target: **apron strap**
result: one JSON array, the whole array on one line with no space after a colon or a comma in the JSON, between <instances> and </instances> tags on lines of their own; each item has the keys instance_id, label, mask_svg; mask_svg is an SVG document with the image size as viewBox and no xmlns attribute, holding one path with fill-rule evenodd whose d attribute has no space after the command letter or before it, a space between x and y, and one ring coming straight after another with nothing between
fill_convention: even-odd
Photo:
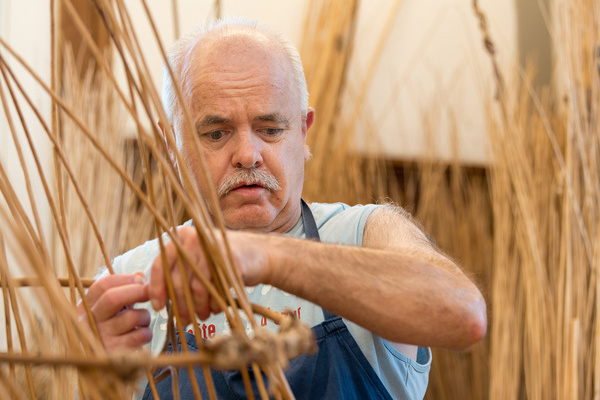
<instances>
[{"instance_id":1,"label":"apron strap","mask_svg":"<svg viewBox=\"0 0 600 400\"><path fill-rule=\"evenodd\" d=\"M302 208L302 216L305 233L306 238L310 240L320 241L320 237L314 217L310 208L305 201L301 198ZM322 308L325 320L337 318L337 316L323 308Z\"/></svg>"},{"instance_id":2,"label":"apron strap","mask_svg":"<svg viewBox=\"0 0 600 400\"><path fill-rule=\"evenodd\" d=\"M319 234L314 217L309 207L305 201L301 198L302 210L302 216L305 233L306 238L320 242L320 238Z\"/></svg>"}]
</instances>

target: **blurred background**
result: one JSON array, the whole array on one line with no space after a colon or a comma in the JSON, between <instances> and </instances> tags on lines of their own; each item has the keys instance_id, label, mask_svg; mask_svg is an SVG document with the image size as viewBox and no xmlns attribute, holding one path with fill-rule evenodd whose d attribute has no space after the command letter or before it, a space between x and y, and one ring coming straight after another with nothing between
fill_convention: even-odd
<instances>
[{"instance_id":1,"label":"blurred background","mask_svg":"<svg viewBox=\"0 0 600 400\"><path fill-rule=\"evenodd\" d=\"M258 0L252 1L150 0L146 3L164 47L210 18L240 15L257 19L293 41L300 48L309 87L310 105L316 109L316 121L307 138L314 157L307 164L304 197L311 201L341 201L349 204L394 201L414 214L435 239L442 250L458 261L482 289L488 304L489 327L486 339L469 351L460 353L435 349L427 399L566 399L597 398L600 388L597 317L598 262L600 258L598 95L599 8L593 0L529 0L361 1ZM0 0L0 34L48 84L52 77L50 12L54 10L57 88L127 170L145 188L137 131L152 128L151 119L136 124L106 87L107 79L63 3L34 0ZM108 245L110 258L156 235L150 217L148 225L125 223L145 220L143 208L95 156L65 119L60 122L61 137ZM90 227L84 224L67 185L55 173L53 148L45 133L33 125L31 133L40 162L54 186L63 186L74 242L70 249L82 276L91 276L104 259L89 239ZM57 270L64 264L64 252L60 247L46 196L29 200L21 162L3 113L0 126L0 159L8 182L26 210L37 209ZM72 4L114 73L117 85L127 89L129 77L93 1L73 0ZM142 2L126 2L134 31L155 88L160 88L163 60ZM51 120L51 100L11 56L6 56L44 119ZM33 192L42 193L41 180L32 172ZM179 220L186 219L186 211L175 201ZM25 153L25 165L34 166L33 157ZM35 120L31 110L25 110L24 120ZM159 198L173 196L164 189ZM4 225L3 235L14 228Z\"/></svg>"}]
</instances>

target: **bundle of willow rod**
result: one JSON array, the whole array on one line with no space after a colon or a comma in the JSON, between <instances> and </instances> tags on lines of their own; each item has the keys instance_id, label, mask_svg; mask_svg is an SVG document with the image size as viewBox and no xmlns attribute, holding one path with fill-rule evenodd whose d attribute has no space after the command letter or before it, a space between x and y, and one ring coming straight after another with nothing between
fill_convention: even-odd
<instances>
[{"instance_id":1,"label":"bundle of willow rod","mask_svg":"<svg viewBox=\"0 0 600 400\"><path fill-rule=\"evenodd\" d=\"M455 165L450 170L452 187L446 188L447 180L435 162L423 162L419 193L419 217L442 246L456 256L469 271L475 271L484 280L483 290L488 300L490 325L487 340L465 355L436 351L427 397L433 399L589 399L596 398L600 387L598 311L598 271L600 248L600 175L600 142L598 121L600 94L598 47L600 12L595 2L580 0L572 2L552 1L546 16L555 15L554 21L546 21L553 40L555 77L550 88L533 88L533 68L522 71L515 69L516 77L501 70L496 60L496 49L487 27L488 20L476 0L472 4L481 27L484 45L492 60L491 74L497 83L487 111L492 155L487 184L472 192L462 184L455 187L452 181L457 176ZM475 369L465 369L464 361L472 356ZM467 218L471 220L469 233L462 229ZM484 262L476 270L472 261ZM486 216L491 207L493 218ZM487 187L491 197L486 200Z\"/></svg>"},{"instance_id":2,"label":"bundle of willow rod","mask_svg":"<svg viewBox=\"0 0 600 400\"><path fill-rule=\"evenodd\" d=\"M92 53L99 70L97 78L104 81L110 89L107 97L118 104L135 123L139 150L144 172L143 184L131 177L122 165L123 157L91 130L99 128L97 121L109 116L87 121L59 95L53 78L50 86L42 81L9 44L1 38L0 67L0 97L21 165L29 202L25 206L15 193L2 164L0 164L0 188L4 201L0 208L2 227L0 234L0 275L6 319L6 351L0 353L0 395L15 398L38 398L40 389L34 382L34 376L41 368L49 377L51 392L46 395L55 398L73 397L75 389L86 398L124 398L129 395L138 376L144 373L155 393L152 371L159 366L183 366L188 369L196 399L201 397L192 370L193 365L202 365L210 389L212 383L208 367L241 369L245 381L249 382L248 365L256 377L261 399L269 396L262 374L269 378L271 391L278 398L293 398L281 370L290 359L312 348L311 330L293 319L284 320L265 309L250 304L228 247L222 217L217 214L213 222L208 213L206 202L210 202L213 210L220 210L213 190L207 200L201 197L188 169L176 151L182 183L171 164L162 134L157 130L155 121L160 120L167 129L166 138L174 150L174 138L151 79L125 4L122 0L93 2L110 35L118 60L122 65L127 78L125 87L119 85L110 64L98 48L69 0L63 0L60 4ZM61 132L62 128L78 133L103 161L103 168L110 168L118 175L122 186L134 193L141 206L150 217L162 252L166 236L176 245L180 259L190 265L224 312L231 327L232 335L208 345L197 339L199 353L189 353L185 342L182 354L154 356L144 353L107 354L102 345L85 294L84 286L79 273L79 263L91 260L75 256L97 246L102 260L112 274L111 259L118 250L111 246L109 255L100 226L84 194L82 179L78 179L75 168L66 152L70 142ZM171 192L192 218L211 268L213 283L200 273L182 247L173 229L179 222L180 212L176 209ZM43 118L11 67L13 59L24 68L53 101L53 111L50 123ZM39 126L51 143L56 159L57 194L53 194L51 179L44 171L36 145L31 138L31 127ZM89 223L89 234L84 244L71 234L68 214L75 201L79 203ZM49 249L38 210L41 204L48 207L52 216L60 250ZM269 334L258 327L252 317L255 312L287 326L276 335ZM169 273L165 277L172 313L179 335L184 335L176 299ZM92 326L91 332L78 322L74 307L76 297L80 297ZM224 359L221 349L232 346L233 341L241 342L248 351L232 359ZM64 263L71 297L66 296L56 275ZM165 53L144 0L141 1L164 59ZM247 315L254 331L254 339L248 338L240 313ZM33 191L32 176L43 185L43 196ZM36 173L29 172L25 158L31 156L35 161ZM16 382L20 376L25 376L27 391L23 394ZM190 288L184 288L187 307L193 309ZM183 107L185 124L193 131L187 109ZM26 121L25 107L33 112L36 117ZM209 181L208 172L202 160L203 179ZM24 290L23 285L32 282L41 286ZM110 109L88 110L87 114L106 111ZM226 250L221 249L218 239L224 239ZM204 160L195 141L198 158ZM20 130L28 142L24 147ZM194 324L196 338L202 337ZM30 209L33 221L28 216L26 209ZM176 93L181 105L182 93ZM114 228L105 235L116 234ZM15 330L19 343L12 337ZM211 388L211 398L217 397ZM53 67L57 60L53 53ZM150 165L150 156L156 164Z\"/></svg>"},{"instance_id":3,"label":"bundle of willow rod","mask_svg":"<svg viewBox=\"0 0 600 400\"><path fill-rule=\"evenodd\" d=\"M600 388L600 372L598 316L600 248L600 107L600 84L597 53L600 45L600 10L593 0L551 1L551 13L556 18L550 30L555 50L554 70L556 75L552 90L534 91L530 71L520 73L515 83L503 80L495 63L498 99L490 108L490 128L494 150L494 163L491 176L492 201L494 213L494 264L490 361L490 398L565 399L597 399ZM488 50L494 49L482 22Z\"/></svg>"}]
</instances>

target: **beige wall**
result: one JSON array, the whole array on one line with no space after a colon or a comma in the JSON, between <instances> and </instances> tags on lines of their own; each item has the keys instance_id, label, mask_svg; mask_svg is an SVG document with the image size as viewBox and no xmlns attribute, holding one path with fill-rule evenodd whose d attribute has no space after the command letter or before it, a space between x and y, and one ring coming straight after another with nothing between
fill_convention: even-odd
<instances>
[{"instance_id":1,"label":"beige wall","mask_svg":"<svg viewBox=\"0 0 600 400\"><path fill-rule=\"evenodd\" d=\"M40 0L0 0L0 34L30 65L34 66L37 73L45 82L49 82L50 68L49 19L49 6L40 7ZM7 172L12 185L26 209L30 209L22 170L4 112L0 113L0 161ZM38 123L34 113L30 111L24 100L20 98L20 105L22 109L38 153L42 167L46 173L50 172L51 151L48 139ZM19 80L37 108L47 120L49 116L50 102L39 87L9 55L2 49L3 55L19 77ZM41 203L37 205L43 221L49 220L50 214L42 193L42 187L30 153L24 135L20 134L21 146L25 147L24 153L33 182L32 183L34 192L39 194L36 199ZM13 109L12 118L18 132L22 132L17 115ZM9 96L6 86L2 83L5 96ZM46 238L49 233L48 228L45 232ZM17 88L13 85L13 91ZM0 201L4 201L1 195Z\"/></svg>"},{"instance_id":2,"label":"beige wall","mask_svg":"<svg viewBox=\"0 0 600 400\"><path fill-rule=\"evenodd\" d=\"M38 74L47 81L49 77L49 45L47 41L49 36L49 7L39 7L39 0L0 0L0 35L14 47L27 62L36 67ZM8 127L9 126L3 110L0 114L0 161L10 180L11 184L25 209L30 210L26 188L19 160ZM31 96L36 106L44 116L49 115L49 103L32 79L27 79L26 75L8 55L2 48L2 55L7 57L9 63L21 77L20 81ZM37 207L42 221L45 237L48 238L49 230L50 213L42 195L42 188L34 168L33 160L27 151L26 158L32 179L33 188L38 202ZM24 113L40 156L43 167L48 172L50 163L50 148L38 125L33 122L35 118L33 113L25 109ZM13 276L20 274L17 263L13 259L14 253L9 245L7 257ZM5 320L0 318L0 351L5 351L7 344L5 338L6 333ZM0 231L6 232L6 224L0 219ZM5 315L4 304L0 301L0 314ZM0 206L5 207L4 196L0 195ZM6 96L8 96L6 85L2 81L2 88ZM15 238L5 235L4 239L9 243ZM13 112L13 122L18 125L17 115ZM21 144L26 147L26 142L21 134ZM27 292L22 291L18 294L27 297ZM20 105L25 108L23 99Z\"/></svg>"}]
</instances>

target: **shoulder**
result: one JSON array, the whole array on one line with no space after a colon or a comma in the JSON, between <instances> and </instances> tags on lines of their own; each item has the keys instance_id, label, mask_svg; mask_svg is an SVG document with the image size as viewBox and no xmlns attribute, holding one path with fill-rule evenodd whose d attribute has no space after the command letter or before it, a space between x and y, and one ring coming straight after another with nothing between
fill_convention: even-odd
<instances>
[{"instance_id":1,"label":"shoulder","mask_svg":"<svg viewBox=\"0 0 600 400\"><path fill-rule=\"evenodd\" d=\"M373 211L382 206L375 204L357 205L351 206L347 204L339 202L337 203L317 203L315 202L310 204L310 208L315 218L318 227L333 222L341 220L359 220L363 218L366 220Z\"/></svg>"},{"instance_id":2,"label":"shoulder","mask_svg":"<svg viewBox=\"0 0 600 400\"><path fill-rule=\"evenodd\" d=\"M326 243L353 245L362 246L364 228L370 215L380 206L373 204L351 206L343 203L311 203L310 208L315 220L322 241Z\"/></svg>"},{"instance_id":3,"label":"shoulder","mask_svg":"<svg viewBox=\"0 0 600 400\"><path fill-rule=\"evenodd\" d=\"M432 237L428 234L418 221L407 211L401 207L391 203L387 203L381 205L371 214L365 226L363 245L367 247L378 248L388 248L392 247L404 249L409 248L418 248L430 250L437 249Z\"/></svg>"}]
</instances>

